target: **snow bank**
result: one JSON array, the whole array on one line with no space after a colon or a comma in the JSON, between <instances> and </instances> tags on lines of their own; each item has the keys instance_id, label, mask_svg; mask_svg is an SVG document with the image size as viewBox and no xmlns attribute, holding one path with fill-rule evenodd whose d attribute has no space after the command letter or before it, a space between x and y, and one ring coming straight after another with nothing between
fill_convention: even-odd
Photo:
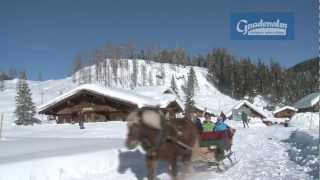
<instances>
[{"instance_id":1,"label":"snow bank","mask_svg":"<svg viewBox=\"0 0 320 180\"><path fill-rule=\"evenodd\" d=\"M4 164L0 164L0 180L62 180L66 180L72 178L80 178L84 176L92 175L112 171L118 167L118 151L114 150L110 150L108 151L103 151L97 152L76 154L74 155L62 156L40 159L34 159L27 161L17 162ZM110 178L115 174L109 173Z\"/></svg>"},{"instance_id":2,"label":"snow bank","mask_svg":"<svg viewBox=\"0 0 320 180\"><path fill-rule=\"evenodd\" d=\"M305 113L298 113L293 116L290 122L289 121L290 126L296 127L302 129L319 129L319 113L315 113L307 112Z\"/></svg>"}]
</instances>

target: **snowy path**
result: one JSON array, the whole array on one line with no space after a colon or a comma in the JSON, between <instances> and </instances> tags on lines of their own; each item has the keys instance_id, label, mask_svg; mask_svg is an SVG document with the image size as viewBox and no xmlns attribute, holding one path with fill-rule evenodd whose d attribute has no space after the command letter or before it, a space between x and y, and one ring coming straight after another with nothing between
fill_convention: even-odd
<instances>
[{"instance_id":1,"label":"snowy path","mask_svg":"<svg viewBox=\"0 0 320 180\"><path fill-rule=\"evenodd\" d=\"M107 123L86 124L86 130L79 130L76 125L45 125L23 128L12 128L6 130L5 140L0 142L0 180L80 180L90 179L91 180L116 180L125 179L129 180L142 179L146 176L146 171L143 152L139 150L127 151L123 146L126 130L126 124L123 122L111 122ZM232 124L237 127L237 131L234 142L234 150L240 162L223 174L212 171L200 172L195 172L187 178L190 179L202 180L213 179L239 179L243 180L260 179L309 179L303 168L289 160L287 151L289 145L281 141L288 138L294 129L274 126L270 128L260 124L254 125L248 129L244 129L237 124ZM167 164L161 162L159 166L157 174L159 179L169 179Z\"/></svg>"},{"instance_id":2,"label":"snowy path","mask_svg":"<svg viewBox=\"0 0 320 180\"><path fill-rule=\"evenodd\" d=\"M275 127L268 127L258 128L257 127L246 129L240 128L237 132L234 143L234 150L236 153L238 159L240 159L239 163L224 173L197 173L189 178L198 180L211 179L275 179L286 179L290 180L297 179L308 179L302 168L298 166L290 160L287 151L288 145L280 141L288 138L292 130L291 128Z\"/></svg>"}]
</instances>

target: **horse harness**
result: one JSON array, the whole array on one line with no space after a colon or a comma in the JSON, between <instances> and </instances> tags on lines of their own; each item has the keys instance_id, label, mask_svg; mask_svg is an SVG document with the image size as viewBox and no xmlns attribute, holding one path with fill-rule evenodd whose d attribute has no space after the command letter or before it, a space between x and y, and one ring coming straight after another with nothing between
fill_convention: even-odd
<instances>
[{"instance_id":1,"label":"horse harness","mask_svg":"<svg viewBox=\"0 0 320 180\"><path fill-rule=\"evenodd\" d=\"M146 151L147 155L147 156L152 157L156 156L161 145L166 142L171 142L176 143L176 144L181 146L181 144L186 145L180 141L179 140L179 136L180 138L183 134L181 130L177 127L171 123L166 120L163 114L160 113L160 124L161 128L160 128L157 133L157 138L156 143L155 145L151 143L147 137L148 136L144 136L142 139L141 144L144 150ZM173 129L176 135L176 137L172 136L169 136L168 133L169 128ZM142 120L142 113L144 113L140 111L139 114L138 113L140 123L146 125Z\"/></svg>"}]
</instances>

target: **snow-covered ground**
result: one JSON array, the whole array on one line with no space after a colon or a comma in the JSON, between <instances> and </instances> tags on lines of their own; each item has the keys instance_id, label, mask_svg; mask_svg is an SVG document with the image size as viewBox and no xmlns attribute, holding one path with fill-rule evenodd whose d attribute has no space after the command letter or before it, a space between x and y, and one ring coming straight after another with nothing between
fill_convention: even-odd
<instances>
[{"instance_id":1,"label":"snow-covered ground","mask_svg":"<svg viewBox=\"0 0 320 180\"><path fill-rule=\"evenodd\" d=\"M290 121L290 125L294 127L296 127L302 130L310 130L314 129L318 130L319 128L320 115L318 111L318 113L305 112L307 113L298 113L294 115Z\"/></svg>"},{"instance_id":2,"label":"snow-covered ground","mask_svg":"<svg viewBox=\"0 0 320 180\"><path fill-rule=\"evenodd\" d=\"M72 125L68 124L63 125L51 124L36 125L32 127L6 127L3 133L4 139L0 141L0 180L80 180L89 179L93 180L132 179L140 179L146 176L146 170L144 160L144 152L139 149L128 151L124 146L124 142L126 134L126 122L108 122L106 123L91 123L85 124L86 129L80 130L77 124ZM284 142L296 128L292 127L286 128L279 126L268 127L258 122L250 124L250 128L244 129L240 122L229 122L229 124L237 129L234 142L234 150L239 163L224 173L218 173L214 171L196 171L188 176L188 179L288 179L306 179L310 178L305 167L298 165L291 160L287 152L290 148L289 144ZM157 174L160 179L169 179L166 163L161 163Z\"/></svg>"}]
</instances>

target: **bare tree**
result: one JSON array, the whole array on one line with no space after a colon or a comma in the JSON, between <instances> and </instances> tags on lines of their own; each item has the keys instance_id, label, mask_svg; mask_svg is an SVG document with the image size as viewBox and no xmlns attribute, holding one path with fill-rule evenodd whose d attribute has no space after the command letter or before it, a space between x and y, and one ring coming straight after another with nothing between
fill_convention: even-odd
<instances>
[{"instance_id":1,"label":"bare tree","mask_svg":"<svg viewBox=\"0 0 320 180\"><path fill-rule=\"evenodd\" d=\"M142 77L142 84L143 86L147 86L147 73L146 66L144 65L142 65L142 73L141 71L142 75L141 73Z\"/></svg>"},{"instance_id":2,"label":"bare tree","mask_svg":"<svg viewBox=\"0 0 320 180\"><path fill-rule=\"evenodd\" d=\"M150 69L149 74L149 86L153 86L154 84L153 85L153 80L152 71Z\"/></svg>"},{"instance_id":3,"label":"bare tree","mask_svg":"<svg viewBox=\"0 0 320 180\"><path fill-rule=\"evenodd\" d=\"M77 54L74 60L74 63L72 73L72 79L73 83L81 83L79 82L82 77L82 70L80 73L79 70L81 70L83 66L82 67L82 62L81 58L79 54Z\"/></svg>"},{"instance_id":4,"label":"bare tree","mask_svg":"<svg viewBox=\"0 0 320 180\"><path fill-rule=\"evenodd\" d=\"M131 89L135 88L136 86L137 88L138 80L138 71L139 73L138 69L138 65L137 60L133 60L132 62L133 70L131 77L131 81L132 81L131 85Z\"/></svg>"}]
</instances>

